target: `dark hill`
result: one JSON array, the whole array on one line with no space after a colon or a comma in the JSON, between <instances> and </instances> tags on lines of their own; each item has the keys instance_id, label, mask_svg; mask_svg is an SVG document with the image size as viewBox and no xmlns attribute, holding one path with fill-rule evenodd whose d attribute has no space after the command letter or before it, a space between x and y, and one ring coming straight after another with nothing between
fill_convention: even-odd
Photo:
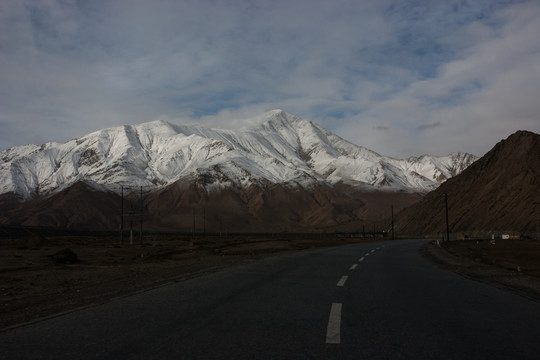
<instances>
[{"instance_id":1,"label":"dark hill","mask_svg":"<svg viewBox=\"0 0 540 360\"><path fill-rule=\"evenodd\" d=\"M195 182L178 182L158 191L143 194L143 231L168 231L191 232L195 226L195 232L241 232L264 233L299 232L344 232L372 230L377 226L376 230L386 229L389 224L378 224L379 220L388 216L392 203L395 209L402 209L419 200L421 195L413 193L364 190L342 184L334 186L314 186L309 189L270 184L264 187L253 186L249 188L226 188L219 191L207 192L201 183ZM0 195L0 224L94 230L116 230L120 229L121 197L115 193L98 191L82 181L49 197L42 197L21 203L11 196ZM139 228L140 202L137 189L125 190L124 207L124 229L128 230L132 222L135 229ZM131 210L136 215L128 216Z\"/></svg>"},{"instance_id":2,"label":"dark hill","mask_svg":"<svg viewBox=\"0 0 540 360\"><path fill-rule=\"evenodd\" d=\"M451 238L466 235L488 235L492 233L535 234L538 214L534 210L540 212L540 197L540 135L525 131L518 131L506 139L501 141L490 151L457 176L448 180L435 190L429 193L419 202L399 213L396 219L396 231L402 234L440 236L446 232L444 194L448 193L449 223Z\"/></svg>"}]
</instances>

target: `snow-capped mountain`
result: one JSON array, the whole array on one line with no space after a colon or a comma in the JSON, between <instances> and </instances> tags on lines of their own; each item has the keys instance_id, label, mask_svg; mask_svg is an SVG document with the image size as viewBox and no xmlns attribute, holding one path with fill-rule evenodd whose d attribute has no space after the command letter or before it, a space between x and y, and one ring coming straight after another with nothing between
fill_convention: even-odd
<instances>
[{"instance_id":1,"label":"snow-capped mountain","mask_svg":"<svg viewBox=\"0 0 540 360\"><path fill-rule=\"evenodd\" d=\"M247 187L252 185L281 184L305 187L318 183L335 184L340 182L369 188L423 192L432 190L445 180L458 174L477 159L474 155L457 153L442 157L425 156L400 160L382 156L363 147L350 143L310 121L299 118L279 110L274 110L263 115L263 124L254 127L235 130L214 129L201 126L180 126L161 121L155 121L134 126L121 126L98 131L61 144L27 145L13 148L0 152L0 194L12 193L25 200L40 195L55 193L80 181L84 181L98 188L118 191L121 185L141 186L158 189L180 180L186 180L200 184L209 191L230 187Z\"/></svg>"}]
</instances>

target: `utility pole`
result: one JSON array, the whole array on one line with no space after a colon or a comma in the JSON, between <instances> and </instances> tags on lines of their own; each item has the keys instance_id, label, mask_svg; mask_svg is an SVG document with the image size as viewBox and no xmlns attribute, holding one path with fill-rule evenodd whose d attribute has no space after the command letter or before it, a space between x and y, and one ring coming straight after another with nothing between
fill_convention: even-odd
<instances>
[{"instance_id":1,"label":"utility pole","mask_svg":"<svg viewBox=\"0 0 540 360\"><path fill-rule=\"evenodd\" d=\"M395 240L394 222L394 216L393 207L393 203L391 206L391 226L392 236L392 240Z\"/></svg>"},{"instance_id":2,"label":"utility pole","mask_svg":"<svg viewBox=\"0 0 540 360\"><path fill-rule=\"evenodd\" d=\"M538 205L540 205L540 202L534 202L535 207L536 221L536 240L540 240L539 219L539 216Z\"/></svg>"},{"instance_id":3,"label":"utility pole","mask_svg":"<svg viewBox=\"0 0 540 360\"><path fill-rule=\"evenodd\" d=\"M130 225L130 245L133 245L133 216L135 213L133 209L133 205L130 199L130 209L128 213L129 217Z\"/></svg>"},{"instance_id":4,"label":"utility pole","mask_svg":"<svg viewBox=\"0 0 540 360\"><path fill-rule=\"evenodd\" d=\"M448 198L446 190L444 194L445 200L445 205L446 223L446 237L448 241L450 240L449 235L449 228L448 211Z\"/></svg>"},{"instance_id":5,"label":"utility pole","mask_svg":"<svg viewBox=\"0 0 540 360\"><path fill-rule=\"evenodd\" d=\"M141 246L143 243L143 188L144 187L140 186L140 240Z\"/></svg>"},{"instance_id":6,"label":"utility pole","mask_svg":"<svg viewBox=\"0 0 540 360\"><path fill-rule=\"evenodd\" d=\"M195 210L196 209L192 208L192 219L193 221L192 234L193 238L195 235Z\"/></svg>"},{"instance_id":7,"label":"utility pole","mask_svg":"<svg viewBox=\"0 0 540 360\"><path fill-rule=\"evenodd\" d=\"M125 217L129 222L129 231L130 245L133 245L134 230L136 234L137 228L136 222L139 221L139 239L141 244L143 244L143 233L144 211L143 186L140 187L138 196L136 187L133 187L121 185L121 208L120 215L121 219L120 224L120 244L123 244L125 229ZM124 205L125 201L124 196L124 189L129 190L127 191L129 202L129 207L127 213L124 209ZM135 197L132 201L131 197Z\"/></svg>"},{"instance_id":8,"label":"utility pole","mask_svg":"<svg viewBox=\"0 0 540 360\"><path fill-rule=\"evenodd\" d=\"M120 234L120 244L124 243L123 242L123 238L124 222L124 205L123 207L124 201L124 197L123 186L121 186L121 215Z\"/></svg>"}]
</instances>

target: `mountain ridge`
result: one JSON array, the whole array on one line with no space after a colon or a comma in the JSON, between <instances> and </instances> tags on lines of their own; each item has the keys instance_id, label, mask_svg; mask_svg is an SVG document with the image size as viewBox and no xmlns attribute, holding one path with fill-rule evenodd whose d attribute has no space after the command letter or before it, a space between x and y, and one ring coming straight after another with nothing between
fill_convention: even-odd
<instances>
[{"instance_id":1,"label":"mountain ridge","mask_svg":"<svg viewBox=\"0 0 540 360\"><path fill-rule=\"evenodd\" d=\"M424 193L435 188L447 179L459 173L477 159L474 155L458 152L444 157L423 156L401 160L383 156L361 146L348 142L317 124L279 110L273 110L263 115L260 125L233 130L208 128L198 125L177 125L158 120L136 125L126 125L100 130L71 140L65 143L48 143L41 145L26 145L0 151L0 194L11 194L25 200L57 193L80 181L85 181L101 189L118 192L121 185L138 186L156 190L180 181L200 181L209 191L231 187L265 186L270 183L306 187L319 183L332 185L343 182L350 185L379 190L416 192Z\"/></svg>"}]
</instances>

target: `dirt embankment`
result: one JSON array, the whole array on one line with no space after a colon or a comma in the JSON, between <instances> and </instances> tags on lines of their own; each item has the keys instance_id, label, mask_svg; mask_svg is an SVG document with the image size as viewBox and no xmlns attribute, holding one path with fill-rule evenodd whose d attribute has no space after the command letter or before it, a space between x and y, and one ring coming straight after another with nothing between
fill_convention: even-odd
<instances>
[{"instance_id":1,"label":"dirt embankment","mask_svg":"<svg viewBox=\"0 0 540 360\"><path fill-rule=\"evenodd\" d=\"M310 238L297 237L293 238L271 237L266 238L230 237L183 238L171 236L145 237L142 245L137 238L132 246L127 238L121 245L118 238L84 237L52 237L34 236L23 239L0 239L0 329L47 316L106 301L110 299L192 277L263 257L278 252L326 246L333 246L362 241L354 238L320 237L316 235Z\"/></svg>"},{"instance_id":2,"label":"dirt embankment","mask_svg":"<svg viewBox=\"0 0 540 360\"><path fill-rule=\"evenodd\" d=\"M486 240L479 241L473 240L465 241L448 241L440 243L433 241L422 248L422 252L427 256L438 263L442 268L448 269L477 280L507 289L540 302L540 241L530 240L498 240L494 241Z\"/></svg>"}]
</instances>

